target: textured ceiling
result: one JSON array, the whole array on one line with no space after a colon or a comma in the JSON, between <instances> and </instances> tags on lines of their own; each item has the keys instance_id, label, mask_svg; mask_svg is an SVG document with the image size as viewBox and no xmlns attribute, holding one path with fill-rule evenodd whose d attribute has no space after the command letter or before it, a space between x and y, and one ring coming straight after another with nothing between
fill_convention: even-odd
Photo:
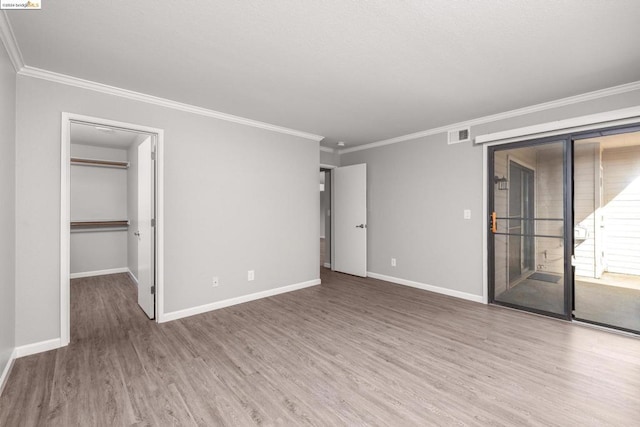
<instances>
[{"instance_id":1,"label":"textured ceiling","mask_svg":"<svg viewBox=\"0 0 640 427\"><path fill-rule=\"evenodd\" d=\"M8 11L8 17L27 65L328 137L325 146L344 140L348 146L368 143L582 93L640 80L640 24L640 1L636 0L485 0L481 1L423 0L381 0L359 1L329 0L158 1L150 0L93 2L60 0L44 2L41 11Z\"/></svg>"}]
</instances>

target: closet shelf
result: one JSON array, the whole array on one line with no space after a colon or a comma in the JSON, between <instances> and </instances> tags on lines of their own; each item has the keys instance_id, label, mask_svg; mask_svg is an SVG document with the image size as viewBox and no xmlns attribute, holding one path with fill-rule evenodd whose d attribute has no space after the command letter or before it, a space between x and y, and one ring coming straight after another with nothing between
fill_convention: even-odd
<instances>
[{"instance_id":1,"label":"closet shelf","mask_svg":"<svg viewBox=\"0 0 640 427\"><path fill-rule=\"evenodd\" d=\"M129 166L129 162L114 161L93 159L79 158L72 157L69 162L73 165L91 166L106 167L123 169L127 169Z\"/></svg>"},{"instance_id":2,"label":"closet shelf","mask_svg":"<svg viewBox=\"0 0 640 427\"><path fill-rule=\"evenodd\" d=\"M128 227L130 221L126 220L111 220L107 221L103 220L97 220L95 221L71 221L70 224L71 229L101 228L111 228L115 227L119 228L124 227Z\"/></svg>"}]
</instances>

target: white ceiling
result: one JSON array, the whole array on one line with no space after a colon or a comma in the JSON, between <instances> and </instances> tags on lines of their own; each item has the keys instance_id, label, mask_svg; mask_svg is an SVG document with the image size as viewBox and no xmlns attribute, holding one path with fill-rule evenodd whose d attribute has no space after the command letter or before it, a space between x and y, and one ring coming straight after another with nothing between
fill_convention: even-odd
<instances>
[{"instance_id":1,"label":"white ceiling","mask_svg":"<svg viewBox=\"0 0 640 427\"><path fill-rule=\"evenodd\" d=\"M140 134L136 132L108 128L106 127L72 123L70 127L70 142L74 144L80 144L100 147L104 147L120 149L126 149L132 146L137 140Z\"/></svg>"},{"instance_id":2,"label":"white ceiling","mask_svg":"<svg viewBox=\"0 0 640 427\"><path fill-rule=\"evenodd\" d=\"M640 24L640 0L482 0L381 0L359 1L265 0L160 2L153 0L86 2L60 0L43 2L41 11L7 11L26 65L328 137L322 144L333 147L337 141L346 141L347 147L381 140L634 81L640 80Z\"/></svg>"}]
</instances>

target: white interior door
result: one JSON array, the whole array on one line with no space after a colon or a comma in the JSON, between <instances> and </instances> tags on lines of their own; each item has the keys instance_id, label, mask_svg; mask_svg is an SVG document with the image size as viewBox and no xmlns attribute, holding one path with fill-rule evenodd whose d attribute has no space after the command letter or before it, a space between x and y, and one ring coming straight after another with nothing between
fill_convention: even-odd
<instances>
[{"instance_id":1,"label":"white interior door","mask_svg":"<svg viewBox=\"0 0 640 427\"><path fill-rule=\"evenodd\" d=\"M154 236L152 224L153 212L153 197L154 171L152 157L152 147L151 136L138 146L138 208L137 212L138 228L136 232L138 239L138 303L151 320L155 315L155 297L154 292L155 288L154 259Z\"/></svg>"},{"instance_id":2,"label":"white interior door","mask_svg":"<svg viewBox=\"0 0 640 427\"><path fill-rule=\"evenodd\" d=\"M334 234L333 254L334 268L337 271L359 276L366 277L367 267L367 229L366 184L366 163L333 169L332 177L333 187L333 197L332 210Z\"/></svg>"}]
</instances>

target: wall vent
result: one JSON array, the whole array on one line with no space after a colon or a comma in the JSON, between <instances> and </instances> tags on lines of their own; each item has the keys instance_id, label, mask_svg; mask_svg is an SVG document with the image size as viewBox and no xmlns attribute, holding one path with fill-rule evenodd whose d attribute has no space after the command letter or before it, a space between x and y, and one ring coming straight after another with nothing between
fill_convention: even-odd
<instances>
[{"instance_id":1,"label":"wall vent","mask_svg":"<svg viewBox=\"0 0 640 427\"><path fill-rule=\"evenodd\" d=\"M465 128L457 129L448 131L448 144L454 144L459 143L466 142L471 140L470 135L470 126Z\"/></svg>"}]
</instances>

